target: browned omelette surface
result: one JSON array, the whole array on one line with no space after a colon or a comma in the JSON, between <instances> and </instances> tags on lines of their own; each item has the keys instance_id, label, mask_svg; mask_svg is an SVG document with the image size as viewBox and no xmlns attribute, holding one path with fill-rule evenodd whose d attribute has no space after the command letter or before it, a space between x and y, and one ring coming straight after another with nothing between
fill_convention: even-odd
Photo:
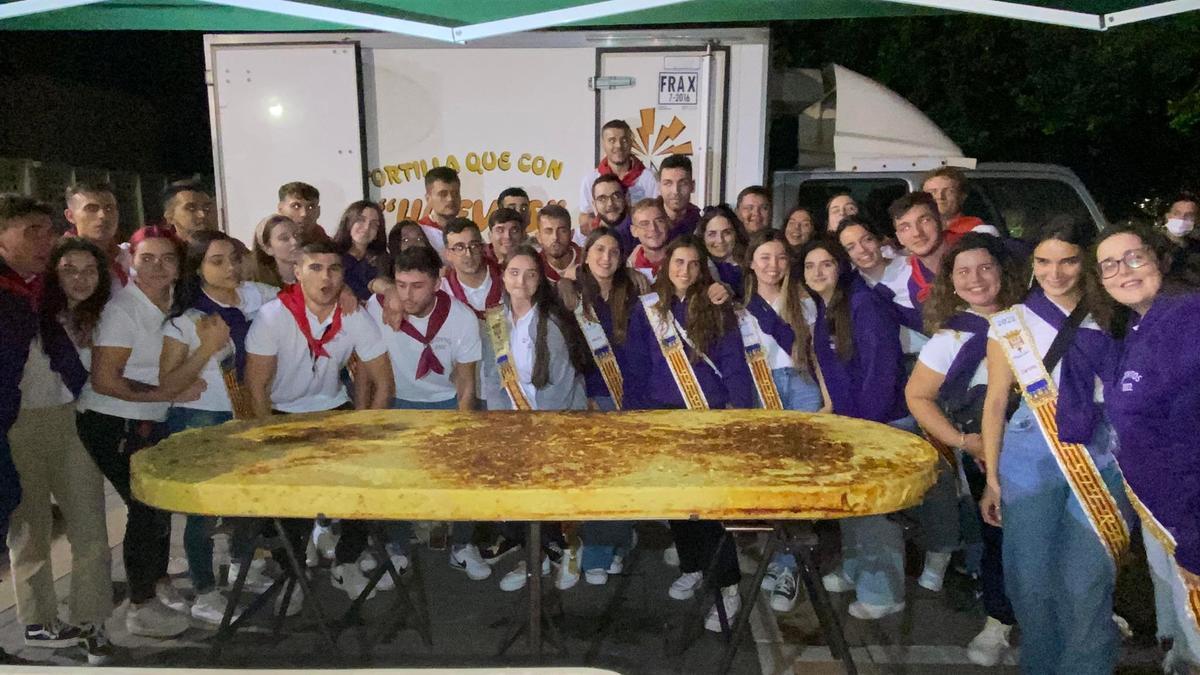
<instances>
[{"instance_id":1,"label":"browned omelette surface","mask_svg":"<svg viewBox=\"0 0 1200 675\"><path fill-rule=\"evenodd\" d=\"M648 519L697 517L718 519L842 517L890 512L915 504L933 482L937 457L933 448L917 436L879 424L835 416L768 410L585 412L484 412L387 410L292 415L185 431L133 457L134 494L146 503L172 511L218 515L307 517L319 512L331 517L436 520L525 520Z\"/></svg>"}]
</instances>

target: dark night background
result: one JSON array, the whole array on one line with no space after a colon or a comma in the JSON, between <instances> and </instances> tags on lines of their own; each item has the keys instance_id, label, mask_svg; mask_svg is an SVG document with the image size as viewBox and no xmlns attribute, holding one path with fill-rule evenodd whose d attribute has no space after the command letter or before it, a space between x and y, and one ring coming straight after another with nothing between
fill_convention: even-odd
<instances>
[{"instance_id":1,"label":"dark night background","mask_svg":"<svg viewBox=\"0 0 1200 675\"><path fill-rule=\"evenodd\" d=\"M1200 182L1195 159L1200 149L1200 88L1200 19L1193 13L1099 33L982 17L963 16L794 22L773 25L773 57L777 66L813 67L834 61L882 82L913 102L946 131L968 155L984 161L1032 161L1065 164L1080 175L1111 218L1130 216L1146 198L1164 197ZM212 160L201 34L193 32L108 32L0 32L0 156L175 176L212 173ZM787 148L772 148L773 165L786 160Z\"/></svg>"}]
</instances>

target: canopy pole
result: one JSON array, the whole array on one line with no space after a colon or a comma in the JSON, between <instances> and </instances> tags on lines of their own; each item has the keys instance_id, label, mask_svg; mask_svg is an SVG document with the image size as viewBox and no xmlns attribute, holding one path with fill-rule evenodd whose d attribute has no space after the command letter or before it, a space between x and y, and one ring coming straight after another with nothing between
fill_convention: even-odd
<instances>
[{"instance_id":1,"label":"canopy pole","mask_svg":"<svg viewBox=\"0 0 1200 675\"><path fill-rule=\"evenodd\" d=\"M1101 15L1055 9L998 0L884 0L893 3L956 11L964 13L985 15L1090 30L1102 31L1106 28Z\"/></svg>"},{"instance_id":2,"label":"canopy pole","mask_svg":"<svg viewBox=\"0 0 1200 675\"><path fill-rule=\"evenodd\" d=\"M0 4L0 20L50 12L98 3L105 0L17 0Z\"/></svg>"},{"instance_id":3,"label":"canopy pole","mask_svg":"<svg viewBox=\"0 0 1200 675\"><path fill-rule=\"evenodd\" d=\"M1169 1L1111 13L1104 16L1106 28L1163 17L1200 9L1200 0L1171 0Z\"/></svg>"},{"instance_id":4,"label":"canopy pole","mask_svg":"<svg viewBox=\"0 0 1200 675\"><path fill-rule=\"evenodd\" d=\"M450 27L374 14L312 4L290 0L199 0L211 4L236 7L351 26L371 30L394 33L446 42L454 42L454 37Z\"/></svg>"},{"instance_id":5,"label":"canopy pole","mask_svg":"<svg viewBox=\"0 0 1200 675\"><path fill-rule=\"evenodd\" d=\"M602 18L637 11L690 2L692 0L606 0L583 5L462 26L453 29L454 41L460 43L502 35L564 25L576 22Z\"/></svg>"}]
</instances>

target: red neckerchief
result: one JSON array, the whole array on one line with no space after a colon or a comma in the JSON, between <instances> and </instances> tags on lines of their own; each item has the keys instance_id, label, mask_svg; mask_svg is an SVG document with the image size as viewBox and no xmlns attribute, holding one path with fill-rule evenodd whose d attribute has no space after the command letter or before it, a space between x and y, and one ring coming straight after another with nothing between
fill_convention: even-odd
<instances>
[{"instance_id":1,"label":"red neckerchief","mask_svg":"<svg viewBox=\"0 0 1200 675\"><path fill-rule=\"evenodd\" d=\"M425 346L417 363L415 378L419 380L426 376L431 370L440 375L444 373L445 369L432 350L431 343L444 323L449 313L452 301L449 295L444 291L438 290L435 296L435 305L430 315L425 335L423 335L405 318L400 327L400 331Z\"/></svg>"},{"instance_id":2,"label":"red neckerchief","mask_svg":"<svg viewBox=\"0 0 1200 675\"><path fill-rule=\"evenodd\" d=\"M36 312L41 304L44 278L41 274L35 275L27 281L9 267L5 266L3 271L0 275L0 290L9 292L28 301L32 310Z\"/></svg>"},{"instance_id":3,"label":"red neckerchief","mask_svg":"<svg viewBox=\"0 0 1200 675\"><path fill-rule=\"evenodd\" d=\"M442 226L436 221L432 219L430 215L424 215L418 222L419 225L432 227L436 229L441 230Z\"/></svg>"},{"instance_id":4,"label":"red neckerchief","mask_svg":"<svg viewBox=\"0 0 1200 675\"><path fill-rule=\"evenodd\" d=\"M453 267L449 267L445 275L446 280L453 296L471 308L480 320L484 318L486 310L496 306L500 303L503 289L500 269L498 264L491 259L485 257L484 259L492 284L485 299L485 305L482 310L474 307L467 298L465 290L457 276L457 272Z\"/></svg>"},{"instance_id":5,"label":"red neckerchief","mask_svg":"<svg viewBox=\"0 0 1200 675\"><path fill-rule=\"evenodd\" d=\"M963 215L948 221L943 232L943 237L946 243L947 249L952 246L964 235L983 223L981 219L977 217Z\"/></svg>"},{"instance_id":6,"label":"red neckerchief","mask_svg":"<svg viewBox=\"0 0 1200 675\"><path fill-rule=\"evenodd\" d=\"M277 296L286 309L291 313L299 329L307 342L310 353L315 365L317 358L330 356L324 346L334 339L341 329L342 321L342 313L340 305L335 305L331 325L327 327L320 340L313 337L306 313L306 307L302 289L298 282L284 287Z\"/></svg>"},{"instance_id":7,"label":"red neckerchief","mask_svg":"<svg viewBox=\"0 0 1200 675\"><path fill-rule=\"evenodd\" d=\"M622 184L627 190L633 187L636 182L645 169L645 165L635 156L630 156L630 167L624 176L619 177ZM610 167L606 157L601 159L597 169L600 175L615 175L615 172Z\"/></svg>"},{"instance_id":8,"label":"red neckerchief","mask_svg":"<svg viewBox=\"0 0 1200 675\"><path fill-rule=\"evenodd\" d=\"M541 254L544 264L547 279L553 283L557 283L561 278L561 274L551 263L543 250ZM569 245L573 255L572 262L568 264L564 271L570 268L572 264L577 263L580 259L582 252L578 245L573 242Z\"/></svg>"},{"instance_id":9,"label":"red neckerchief","mask_svg":"<svg viewBox=\"0 0 1200 675\"><path fill-rule=\"evenodd\" d=\"M108 257L108 262L111 274L117 278L123 287L128 285L129 278L128 271L120 264L119 259L121 252L120 247L115 240L111 240L104 254ZM63 238L72 237L79 237L76 228L72 227L63 234ZM172 231L175 231L172 225Z\"/></svg>"},{"instance_id":10,"label":"red neckerchief","mask_svg":"<svg viewBox=\"0 0 1200 675\"><path fill-rule=\"evenodd\" d=\"M917 256L911 255L909 260L911 271L911 275L918 289L916 300L921 303L925 302L932 290L932 282L925 277L924 268Z\"/></svg>"},{"instance_id":11,"label":"red neckerchief","mask_svg":"<svg viewBox=\"0 0 1200 675\"><path fill-rule=\"evenodd\" d=\"M650 269L656 277L663 262L663 259L656 263L650 261L645 255L643 245L639 244L635 249L632 256L632 267L639 269Z\"/></svg>"}]
</instances>

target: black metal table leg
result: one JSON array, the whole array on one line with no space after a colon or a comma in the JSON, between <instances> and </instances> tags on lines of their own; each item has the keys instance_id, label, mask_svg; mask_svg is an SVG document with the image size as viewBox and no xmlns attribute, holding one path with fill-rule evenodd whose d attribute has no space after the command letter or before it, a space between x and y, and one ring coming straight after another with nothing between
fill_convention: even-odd
<instances>
[{"instance_id":1,"label":"black metal table leg","mask_svg":"<svg viewBox=\"0 0 1200 675\"><path fill-rule=\"evenodd\" d=\"M336 636L331 629L330 625L320 601L313 592L305 573L304 565L298 558L281 520L276 518L274 524L289 564L295 577L295 581L299 584L305 598L304 611L312 611L322 633L326 638L335 654L341 656L341 651L338 646Z\"/></svg>"},{"instance_id":2,"label":"black metal table leg","mask_svg":"<svg viewBox=\"0 0 1200 675\"><path fill-rule=\"evenodd\" d=\"M857 675L857 671L840 622L827 593L820 581L817 568L814 562L812 545L800 545L795 547L799 575L805 587L826 639L835 658L841 658L846 675Z\"/></svg>"},{"instance_id":3,"label":"black metal table leg","mask_svg":"<svg viewBox=\"0 0 1200 675\"><path fill-rule=\"evenodd\" d=\"M732 631L726 632L727 642L717 672L722 675L729 672L741 640L748 628L750 615L758 599L762 582L766 575L768 567L778 547L782 537L782 524L777 522L769 534L763 551L762 558L757 566L752 585L746 593L742 593L741 607ZM723 614L723 598L719 598L717 607L719 614ZM722 620L722 627L726 629L726 621Z\"/></svg>"}]
</instances>

